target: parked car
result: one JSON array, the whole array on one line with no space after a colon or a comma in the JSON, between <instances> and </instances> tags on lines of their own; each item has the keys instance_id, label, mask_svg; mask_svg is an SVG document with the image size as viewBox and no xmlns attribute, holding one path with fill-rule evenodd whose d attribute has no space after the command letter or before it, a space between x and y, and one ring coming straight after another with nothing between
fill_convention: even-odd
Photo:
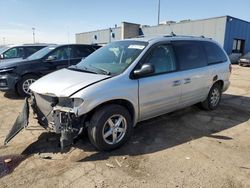
<instances>
[{"instance_id":1,"label":"parked car","mask_svg":"<svg viewBox=\"0 0 250 188\"><path fill-rule=\"evenodd\" d=\"M6 48L0 52L0 60L1 64L4 60L16 59L14 60L20 59L24 59L28 57L41 49L49 45L43 44L33 44L31 45L24 45L9 47Z\"/></svg>"},{"instance_id":2,"label":"parked car","mask_svg":"<svg viewBox=\"0 0 250 188\"><path fill-rule=\"evenodd\" d=\"M33 110L42 126L61 134L61 147L71 144L73 135L81 134L82 131L86 129L91 142L98 150L112 150L122 145L128 140L132 133L133 128L138 122L152 118L172 111L190 106L199 103L205 110L215 110L218 106L221 99L221 95L229 86L229 78L231 70L231 63L225 51L215 42L209 39L190 37L165 36L164 37L133 39L114 42L107 45L96 51L78 64L47 75L31 85L32 97L31 101ZM23 123L16 123L12 130L27 126L28 113L28 104L27 99L21 117ZM15 131L10 131L10 133L6 138L6 143L8 142Z\"/></svg>"},{"instance_id":3,"label":"parked car","mask_svg":"<svg viewBox=\"0 0 250 188\"><path fill-rule=\"evenodd\" d=\"M231 62L231 64L238 64L239 60L242 55L241 53L233 53L229 55L229 58Z\"/></svg>"},{"instance_id":4,"label":"parked car","mask_svg":"<svg viewBox=\"0 0 250 188\"><path fill-rule=\"evenodd\" d=\"M250 64L250 52L249 52L243 56L239 59L239 62L238 62L240 66L249 66Z\"/></svg>"},{"instance_id":5,"label":"parked car","mask_svg":"<svg viewBox=\"0 0 250 188\"><path fill-rule=\"evenodd\" d=\"M21 96L25 96L30 93L29 86L39 78L42 76L54 71L60 69L79 63L81 59L86 57L94 51L99 48L99 46L87 45L69 44L71 45L51 45L42 49L30 56L26 59L19 61L11 61L0 63L0 91L8 91L12 90L16 91Z\"/></svg>"}]
</instances>

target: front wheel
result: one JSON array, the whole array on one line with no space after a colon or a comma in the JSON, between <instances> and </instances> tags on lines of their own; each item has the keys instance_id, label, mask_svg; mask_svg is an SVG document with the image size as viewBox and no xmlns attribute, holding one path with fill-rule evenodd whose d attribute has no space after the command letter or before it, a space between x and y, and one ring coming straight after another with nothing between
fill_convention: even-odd
<instances>
[{"instance_id":1,"label":"front wheel","mask_svg":"<svg viewBox=\"0 0 250 188\"><path fill-rule=\"evenodd\" d=\"M125 143L129 138L131 136L133 127L132 122L131 116L126 108L122 106L114 104L110 105L107 105L101 108L95 112L91 119L90 124L88 128L88 135L91 142L98 150L108 151L117 148Z\"/></svg>"},{"instance_id":2,"label":"front wheel","mask_svg":"<svg viewBox=\"0 0 250 188\"><path fill-rule=\"evenodd\" d=\"M221 89L221 85L217 83L215 83L210 90L206 100L201 103L201 107L202 105L203 109L208 110L215 110L219 105L221 98L221 93L222 95Z\"/></svg>"},{"instance_id":3,"label":"front wheel","mask_svg":"<svg viewBox=\"0 0 250 188\"><path fill-rule=\"evenodd\" d=\"M23 77L22 78L17 84L17 93L21 96L23 97L28 96L32 93L31 92L29 88L31 84L35 82L38 78L36 75L29 74L31 75L26 75Z\"/></svg>"}]
</instances>

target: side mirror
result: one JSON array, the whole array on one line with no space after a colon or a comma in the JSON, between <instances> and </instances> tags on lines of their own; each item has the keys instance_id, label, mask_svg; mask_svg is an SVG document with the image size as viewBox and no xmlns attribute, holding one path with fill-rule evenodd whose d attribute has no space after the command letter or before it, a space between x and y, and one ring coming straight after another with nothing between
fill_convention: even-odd
<instances>
[{"instance_id":1,"label":"side mirror","mask_svg":"<svg viewBox=\"0 0 250 188\"><path fill-rule=\"evenodd\" d=\"M48 56L46 60L45 61L49 62L54 61L58 58L55 56Z\"/></svg>"},{"instance_id":2,"label":"side mirror","mask_svg":"<svg viewBox=\"0 0 250 188\"><path fill-rule=\"evenodd\" d=\"M4 55L2 53L0 56L0 59L4 59Z\"/></svg>"},{"instance_id":3,"label":"side mirror","mask_svg":"<svg viewBox=\"0 0 250 188\"><path fill-rule=\"evenodd\" d=\"M151 74L155 72L154 66L151 64L144 64L140 69L136 70L134 70L134 73L133 71L135 77L139 77Z\"/></svg>"}]
</instances>

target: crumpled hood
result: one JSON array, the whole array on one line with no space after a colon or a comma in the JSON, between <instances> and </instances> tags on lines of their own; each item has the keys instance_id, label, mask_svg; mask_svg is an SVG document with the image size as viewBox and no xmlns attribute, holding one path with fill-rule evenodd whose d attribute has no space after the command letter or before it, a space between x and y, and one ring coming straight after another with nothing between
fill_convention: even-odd
<instances>
[{"instance_id":1,"label":"crumpled hood","mask_svg":"<svg viewBox=\"0 0 250 188\"><path fill-rule=\"evenodd\" d=\"M61 97L68 97L79 90L83 88L107 78L111 77L106 75L88 73L66 69L62 69L62 70L57 71L47 75L41 78L35 82L30 86L30 88L33 92L41 94L54 96Z\"/></svg>"}]
</instances>

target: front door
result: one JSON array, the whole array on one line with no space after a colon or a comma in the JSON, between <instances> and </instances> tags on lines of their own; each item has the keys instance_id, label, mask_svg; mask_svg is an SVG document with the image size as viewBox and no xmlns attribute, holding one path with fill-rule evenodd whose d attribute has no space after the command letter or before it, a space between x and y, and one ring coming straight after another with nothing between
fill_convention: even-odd
<instances>
[{"instance_id":1,"label":"front door","mask_svg":"<svg viewBox=\"0 0 250 188\"><path fill-rule=\"evenodd\" d=\"M163 114L178 108L179 100L180 102L181 82L177 70L176 61L173 50L172 46L169 44L160 44L151 49L149 55L145 59L143 63L152 64L155 69L154 73L145 77L139 79L139 98L140 116L140 120L143 120Z\"/></svg>"}]
</instances>

